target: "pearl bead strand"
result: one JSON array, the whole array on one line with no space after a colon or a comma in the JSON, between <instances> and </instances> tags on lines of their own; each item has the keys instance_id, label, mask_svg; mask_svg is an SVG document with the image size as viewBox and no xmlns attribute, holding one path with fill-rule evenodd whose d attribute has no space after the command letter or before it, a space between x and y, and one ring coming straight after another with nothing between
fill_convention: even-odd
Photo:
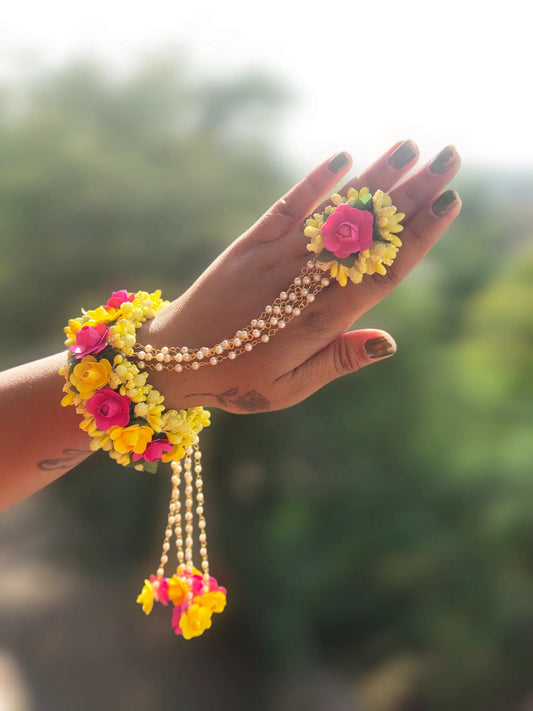
<instances>
[{"instance_id":1,"label":"pearl bead strand","mask_svg":"<svg viewBox=\"0 0 533 711\"><path fill-rule=\"evenodd\" d=\"M159 371L180 372L184 370L196 370L207 365L215 365L228 359L233 360L244 353L252 351L259 343L266 343L303 311L330 282L322 270L313 260L309 260L305 266L286 291L282 291L271 305L267 305L259 317L251 321L245 328L238 330L231 339L225 339L211 347L204 346L198 349L185 347L164 346L159 349L149 344L144 345L136 343L134 347L134 354L138 361L138 367Z\"/></svg>"}]
</instances>

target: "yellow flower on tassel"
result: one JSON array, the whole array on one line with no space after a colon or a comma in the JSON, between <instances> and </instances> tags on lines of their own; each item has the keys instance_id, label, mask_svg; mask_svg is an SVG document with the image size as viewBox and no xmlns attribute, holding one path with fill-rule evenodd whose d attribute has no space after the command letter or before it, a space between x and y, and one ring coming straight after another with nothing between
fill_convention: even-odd
<instances>
[{"instance_id":1,"label":"yellow flower on tassel","mask_svg":"<svg viewBox=\"0 0 533 711\"><path fill-rule=\"evenodd\" d=\"M182 604L185 599L187 594L189 591L189 587L185 581L177 577L177 575L173 575L168 581L168 596L172 603L177 606Z\"/></svg>"},{"instance_id":2,"label":"yellow flower on tassel","mask_svg":"<svg viewBox=\"0 0 533 711\"><path fill-rule=\"evenodd\" d=\"M212 623L211 616L211 611L197 603L193 603L184 614L183 613L180 619L180 625L183 636L186 640L202 635L205 630L210 628Z\"/></svg>"},{"instance_id":3,"label":"yellow flower on tassel","mask_svg":"<svg viewBox=\"0 0 533 711\"><path fill-rule=\"evenodd\" d=\"M147 615L149 615L153 608L154 596L153 586L149 580L145 579L143 588L136 601L142 605L143 612Z\"/></svg>"}]
</instances>

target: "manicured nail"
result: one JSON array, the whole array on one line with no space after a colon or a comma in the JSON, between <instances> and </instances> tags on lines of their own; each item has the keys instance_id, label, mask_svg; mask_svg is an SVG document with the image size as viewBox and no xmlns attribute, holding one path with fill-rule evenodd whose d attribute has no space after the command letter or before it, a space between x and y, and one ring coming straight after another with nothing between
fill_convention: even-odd
<instances>
[{"instance_id":1,"label":"manicured nail","mask_svg":"<svg viewBox=\"0 0 533 711\"><path fill-rule=\"evenodd\" d=\"M342 152L339 153L330 160L328 164L328 168L332 173L336 173L340 171L343 167L347 165L349 159L346 153Z\"/></svg>"},{"instance_id":2,"label":"manicured nail","mask_svg":"<svg viewBox=\"0 0 533 711\"><path fill-rule=\"evenodd\" d=\"M388 163L395 169L401 169L417 156L418 151L415 143L411 140L406 140L389 156Z\"/></svg>"},{"instance_id":3,"label":"manicured nail","mask_svg":"<svg viewBox=\"0 0 533 711\"><path fill-rule=\"evenodd\" d=\"M432 173L439 174L443 174L455 164L459 158L458 154L454 146L450 145L441 150L431 162L429 166Z\"/></svg>"},{"instance_id":4,"label":"manicured nail","mask_svg":"<svg viewBox=\"0 0 533 711\"><path fill-rule=\"evenodd\" d=\"M388 357L392 355L396 352L396 347L391 341L384 337L377 337L369 340L365 342L364 346L368 356L371 360Z\"/></svg>"},{"instance_id":5,"label":"manicured nail","mask_svg":"<svg viewBox=\"0 0 533 711\"><path fill-rule=\"evenodd\" d=\"M439 196L431 206L431 210L435 216L440 217L446 214L453 206L457 202L458 198L458 194L453 190L447 190Z\"/></svg>"}]
</instances>

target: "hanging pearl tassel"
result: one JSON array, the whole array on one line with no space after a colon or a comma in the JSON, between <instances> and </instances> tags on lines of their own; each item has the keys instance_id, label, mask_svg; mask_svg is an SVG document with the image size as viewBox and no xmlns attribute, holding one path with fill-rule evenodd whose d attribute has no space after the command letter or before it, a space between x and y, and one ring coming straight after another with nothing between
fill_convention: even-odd
<instances>
[{"instance_id":1,"label":"hanging pearl tassel","mask_svg":"<svg viewBox=\"0 0 533 711\"><path fill-rule=\"evenodd\" d=\"M226 592L209 573L201 457L197 438L193 445L186 450L183 462L171 461L171 497L160 562L156 575L147 580L137 600L147 615L151 612L154 600L164 605L173 604L172 626L175 632L187 639L201 635L205 630L210 628L212 615L223 611L226 603ZM196 492L199 553L201 558L201 572L193 564L194 526L194 487ZM177 561L176 573L169 578L165 576L165 567L169 559L169 552L173 534L175 538ZM184 483L184 509L180 493L182 479Z\"/></svg>"}]
</instances>

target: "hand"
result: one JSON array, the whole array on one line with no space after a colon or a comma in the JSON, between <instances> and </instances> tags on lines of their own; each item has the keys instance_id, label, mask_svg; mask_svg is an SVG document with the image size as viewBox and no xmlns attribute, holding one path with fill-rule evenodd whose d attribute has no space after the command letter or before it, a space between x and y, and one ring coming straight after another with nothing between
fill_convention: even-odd
<instances>
[{"instance_id":1,"label":"hand","mask_svg":"<svg viewBox=\"0 0 533 711\"><path fill-rule=\"evenodd\" d=\"M398 210L405 213L401 237L403 244L394 263L385 276L365 276L361 284L341 287L334 280L301 315L270 340L235 360L177 373L151 371L150 382L165 395L167 407L215 406L236 413L256 412L286 408L299 402L332 380L393 354L396 348L393 339L383 331L372 329L346 332L347 328L397 286L438 240L461 211L459 195L452 191L441 192L459 169L460 158L452 147L447 147L403 183L398 182L417 162L418 152L411 140L395 145L359 176L339 190L343 195L350 186L357 188L366 186L373 192L379 188L389 193ZM139 341L157 346L210 347L244 327L289 286L309 258L302 223L352 165L348 154L340 154L320 165L281 199L247 232L230 245L185 293L139 330Z\"/></svg>"}]
</instances>

